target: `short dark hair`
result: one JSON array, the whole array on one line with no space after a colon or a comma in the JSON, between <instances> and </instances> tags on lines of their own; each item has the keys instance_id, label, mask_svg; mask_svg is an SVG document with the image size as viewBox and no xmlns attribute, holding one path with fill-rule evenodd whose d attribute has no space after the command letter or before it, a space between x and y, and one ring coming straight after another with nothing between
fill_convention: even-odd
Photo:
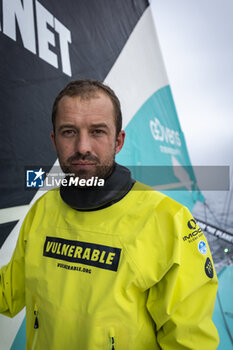
<instances>
[{"instance_id":1,"label":"short dark hair","mask_svg":"<svg viewBox=\"0 0 233 350\"><path fill-rule=\"evenodd\" d=\"M97 92L102 92L108 96L109 96L112 102L114 109L114 113L116 129L116 137L117 137L122 128L122 116L120 102L118 98L112 89L106 85L96 80L86 79L79 79L81 80L72 81L66 85L64 89L58 94L54 102L52 110L52 122L54 131L55 133L55 124L58 106L59 101L65 96L74 97L79 96L86 99L90 99L94 97Z\"/></svg>"}]
</instances>

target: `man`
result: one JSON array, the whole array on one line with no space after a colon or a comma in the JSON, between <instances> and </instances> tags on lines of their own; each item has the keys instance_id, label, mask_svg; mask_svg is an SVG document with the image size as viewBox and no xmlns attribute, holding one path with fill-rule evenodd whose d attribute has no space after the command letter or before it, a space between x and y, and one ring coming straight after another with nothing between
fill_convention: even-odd
<instances>
[{"instance_id":1,"label":"man","mask_svg":"<svg viewBox=\"0 0 233 350\"><path fill-rule=\"evenodd\" d=\"M217 348L218 342L217 332L211 320L217 287L217 279L207 241L187 209L168 197L132 179L128 170L114 162L115 154L120 151L124 143L125 133L121 129L121 118L120 103L111 89L97 81L82 80L71 83L59 94L54 103L52 116L54 129L50 135L64 173L73 173L77 177L87 180L94 176L106 180L103 188L98 187L65 186L49 191L34 204L23 223L16 248L10 263L1 270L0 312L12 317L26 305L27 331L27 349L78 349L82 350L113 349L118 350L187 349L208 350ZM193 236L198 238L192 242Z\"/></svg>"}]
</instances>

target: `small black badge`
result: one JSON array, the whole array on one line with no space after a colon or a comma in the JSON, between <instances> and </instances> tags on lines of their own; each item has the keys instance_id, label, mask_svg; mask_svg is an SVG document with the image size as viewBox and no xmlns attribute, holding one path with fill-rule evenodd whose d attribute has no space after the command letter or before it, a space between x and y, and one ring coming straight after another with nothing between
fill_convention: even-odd
<instances>
[{"instance_id":1,"label":"small black badge","mask_svg":"<svg viewBox=\"0 0 233 350\"><path fill-rule=\"evenodd\" d=\"M196 229L196 227L197 225L195 220L194 219L190 219L192 220L189 220L187 224L190 229Z\"/></svg>"},{"instance_id":2,"label":"small black badge","mask_svg":"<svg viewBox=\"0 0 233 350\"><path fill-rule=\"evenodd\" d=\"M205 271L206 275L210 278L213 278L214 274L213 265L210 259L208 258L207 257L205 264Z\"/></svg>"}]
</instances>

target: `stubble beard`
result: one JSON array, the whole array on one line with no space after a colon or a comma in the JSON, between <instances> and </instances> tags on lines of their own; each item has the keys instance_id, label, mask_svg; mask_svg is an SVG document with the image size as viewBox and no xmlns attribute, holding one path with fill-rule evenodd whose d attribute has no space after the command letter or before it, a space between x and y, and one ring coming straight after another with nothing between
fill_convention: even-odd
<instances>
[{"instance_id":1,"label":"stubble beard","mask_svg":"<svg viewBox=\"0 0 233 350\"><path fill-rule=\"evenodd\" d=\"M99 159L90 155L85 155L83 156L78 154L71 157L67 160L66 164L60 159L58 154L58 157L59 161L62 171L69 177L78 177L79 179L83 179L87 180L93 177L97 177L99 179L106 179L112 172L114 168L115 162L115 150L114 150L111 157L103 164L100 163ZM93 166L94 169L90 170L82 169L74 169L70 163L70 162L76 160L87 160L94 161L96 165Z\"/></svg>"}]
</instances>

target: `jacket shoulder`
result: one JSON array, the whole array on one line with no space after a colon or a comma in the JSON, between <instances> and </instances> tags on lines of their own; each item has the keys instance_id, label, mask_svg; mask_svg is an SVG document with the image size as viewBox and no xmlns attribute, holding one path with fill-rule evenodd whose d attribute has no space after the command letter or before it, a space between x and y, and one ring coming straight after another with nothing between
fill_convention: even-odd
<instances>
[{"instance_id":1,"label":"jacket shoulder","mask_svg":"<svg viewBox=\"0 0 233 350\"><path fill-rule=\"evenodd\" d=\"M37 199L35 201L33 204L33 206L41 205L42 204L49 201L56 201L58 199L59 193L59 187L52 189L43 194Z\"/></svg>"},{"instance_id":2,"label":"jacket shoulder","mask_svg":"<svg viewBox=\"0 0 233 350\"><path fill-rule=\"evenodd\" d=\"M160 209L166 212L169 212L174 214L179 211L183 209L188 210L186 207L170 197L163 193L156 190L152 187L137 181L136 182L132 190L139 191L141 195L144 199L144 203L153 204L155 205L157 210Z\"/></svg>"}]
</instances>

